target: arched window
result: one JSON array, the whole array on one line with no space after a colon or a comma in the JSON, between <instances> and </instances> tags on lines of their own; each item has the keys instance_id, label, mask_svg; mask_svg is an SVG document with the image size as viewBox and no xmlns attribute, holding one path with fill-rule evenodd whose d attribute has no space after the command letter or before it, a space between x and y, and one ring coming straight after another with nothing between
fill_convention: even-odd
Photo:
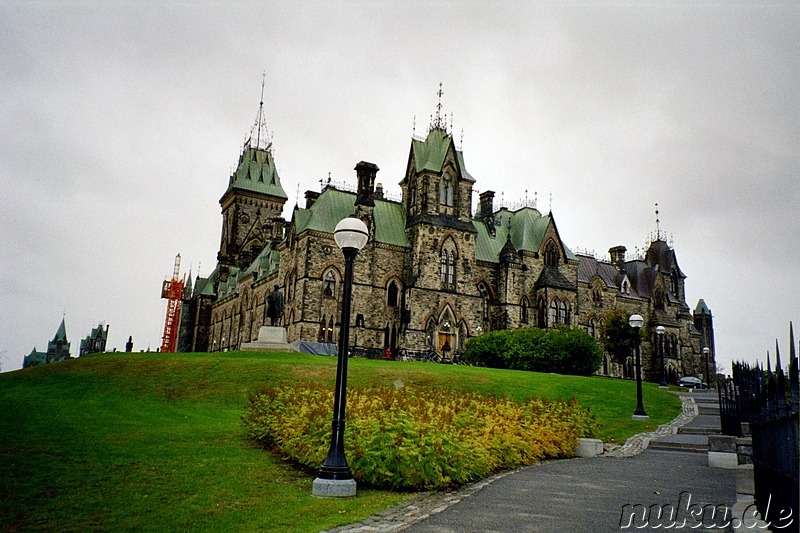
<instances>
[{"instance_id":1,"label":"arched window","mask_svg":"<svg viewBox=\"0 0 800 533\"><path fill-rule=\"evenodd\" d=\"M547 244L545 248L544 255L544 265L547 267L557 268L559 264L559 256L557 248L554 242L551 239Z\"/></svg>"},{"instance_id":2,"label":"arched window","mask_svg":"<svg viewBox=\"0 0 800 533\"><path fill-rule=\"evenodd\" d=\"M330 317L328 322L327 335L327 341L328 343L332 343L334 342L333 338L333 334L334 324L333 317Z\"/></svg>"},{"instance_id":3,"label":"arched window","mask_svg":"<svg viewBox=\"0 0 800 533\"><path fill-rule=\"evenodd\" d=\"M335 294L336 286L336 279L332 271L328 270L324 276L323 281L323 296L327 298L333 298Z\"/></svg>"},{"instance_id":4,"label":"arched window","mask_svg":"<svg viewBox=\"0 0 800 533\"><path fill-rule=\"evenodd\" d=\"M326 336L326 331L327 321L325 317L326 316L323 316L320 322L320 326L318 336L318 342L323 343L321 342L325 342Z\"/></svg>"},{"instance_id":5,"label":"arched window","mask_svg":"<svg viewBox=\"0 0 800 533\"><path fill-rule=\"evenodd\" d=\"M594 320L593 318L589 320L587 328L587 333L593 338L595 338L596 333L596 329Z\"/></svg>"},{"instance_id":6,"label":"arched window","mask_svg":"<svg viewBox=\"0 0 800 533\"><path fill-rule=\"evenodd\" d=\"M445 206L451 207L454 203L454 196L453 191L454 187L452 178L448 172L445 172L440 183L440 203Z\"/></svg>"},{"instance_id":7,"label":"arched window","mask_svg":"<svg viewBox=\"0 0 800 533\"><path fill-rule=\"evenodd\" d=\"M444 289L455 290L456 286L456 253L454 249L449 249L450 245L446 246L443 246L440 255L440 280Z\"/></svg>"},{"instance_id":8,"label":"arched window","mask_svg":"<svg viewBox=\"0 0 800 533\"><path fill-rule=\"evenodd\" d=\"M390 307L398 307L398 287L396 281L392 280L389 284L387 290L387 305Z\"/></svg>"},{"instance_id":9,"label":"arched window","mask_svg":"<svg viewBox=\"0 0 800 533\"><path fill-rule=\"evenodd\" d=\"M664 309L665 305L665 299L663 290L660 287L655 290L653 298L653 302L654 308L659 309Z\"/></svg>"},{"instance_id":10,"label":"arched window","mask_svg":"<svg viewBox=\"0 0 800 533\"><path fill-rule=\"evenodd\" d=\"M550 302L549 325L552 326L558 323L558 303L555 299Z\"/></svg>"},{"instance_id":11,"label":"arched window","mask_svg":"<svg viewBox=\"0 0 800 533\"><path fill-rule=\"evenodd\" d=\"M565 301L560 301L558 307L558 323L564 324L568 323L567 306Z\"/></svg>"},{"instance_id":12,"label":"arched window","mask_svg":"<svg viewBox=\"0 0 800 533\"><path fill-rule=\"evenodd\" d=\"M520 319L521 323L526 324L528 323L529 319L528 305L527 298L523 298L521 304L521 317Z\"/></svg>"},{"instance_id":13,"label":"arched window","mask_svg":"<svg viewBox=\"0 0 800 533\"><path fill-rule=\"evenodd\" d=\"M680 296L678 294L678 288L677 273L673 270L670 276L669 281L669 289L672 294L676 296Z\"/></svg>"},{"instance_id":14,"label":"arched window","mask_svg":"<svg viewBox=\"0 0 800 533\"><path fill-rule=\"evenodd\" d=\"M630 293L630 286L628 280L626 280L628 279L624 280L622 284L621 289L622 294L629 295Z\"/></svg>"},{"instance_id":15,"label":"arched window","mask_svg":"<svg viewBox=\"0 0 800 533\"><path fill-rule=\"evenodd\" d=\"M484 322L488 322L490 314L490 294L487 287L483 282L478 285L478 290L482 300L482 318Z\"/></svg>"},{"instance_id":16,"label":"arched window","mask_svg":"<svg viewBox=\"0 0 800 533\"><path fill-rule=\"evenodd\" d=\"M417 202L417 194L416 181L417 180L413 179L409 181L408 189L409 195L409 207L415 206Z\"/></svg>"}]
</instances>

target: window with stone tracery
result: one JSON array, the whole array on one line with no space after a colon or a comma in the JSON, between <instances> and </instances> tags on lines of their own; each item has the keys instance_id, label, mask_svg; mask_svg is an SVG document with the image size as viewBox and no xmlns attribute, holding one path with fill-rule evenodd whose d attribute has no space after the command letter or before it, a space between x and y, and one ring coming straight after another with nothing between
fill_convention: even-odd
<instances>
[{"instance_id":1,"label":"window with stone tracery","mask_svg":"<svg viewBox=\"0 0 800 533\"><path fill-rule=\"evenodd\" d=\"M455 250L447 248L450 246L445 246L441 249L440 256L440 279L443 289L455 290L456 286L456 259L457 259Z\"/></svg>"}]
</instances>

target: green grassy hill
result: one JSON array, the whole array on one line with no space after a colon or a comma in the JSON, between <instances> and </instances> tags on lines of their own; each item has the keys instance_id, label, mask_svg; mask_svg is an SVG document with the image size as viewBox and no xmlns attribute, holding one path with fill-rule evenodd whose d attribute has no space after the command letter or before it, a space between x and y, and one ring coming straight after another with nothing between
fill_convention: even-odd
<instances>
[{"instance_id":1,"label":"green grassy hill","mask_svg":"<svg viewBox=\"0 0 800 533\"><path fill-rule=\"evenodd\" d=\"M299 354L233 352L222 354L105 354L86 357L0 375L0 531L50 530L67 531L106 530L317 531L356 521L407 499L410 495L359 487L357 498L341 500L317 499L310 494L314 473L300 471L247 441L241 420L248 394L263 387L287 383L317 382L334 386L336 358ZM603 440L622 441L634 433L651 430L680 413L678 397L651 384L644 384L645 406L651 421L635 422L630 419L635 405L635 383L629 381L541 374L459 366L352 359L349 366L349 385L394 387L398 384L489 393L521 400L534 396L554 399L574 397L583 405L590 407L601 423Z\"/></svg>"}]
</instances>

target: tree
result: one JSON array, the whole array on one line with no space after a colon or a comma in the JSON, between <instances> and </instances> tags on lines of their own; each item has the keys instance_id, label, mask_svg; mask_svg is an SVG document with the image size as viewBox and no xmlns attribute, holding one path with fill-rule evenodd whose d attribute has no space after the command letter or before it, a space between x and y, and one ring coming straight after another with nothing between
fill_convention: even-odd
<instances>
[{"instance_id":1,"label":"tree","mask_svg":"<svg viewBox=\"0 0 800 533\"><path fill-rule=\"evenodd\" d=\"M629 317L628 313L620 309L610 311L605 314L600 332L605 351L611 355L615 362L624 364L626 360L633 352L636 346L636 332L628 323Z\"/></svg>"}]
</instances>

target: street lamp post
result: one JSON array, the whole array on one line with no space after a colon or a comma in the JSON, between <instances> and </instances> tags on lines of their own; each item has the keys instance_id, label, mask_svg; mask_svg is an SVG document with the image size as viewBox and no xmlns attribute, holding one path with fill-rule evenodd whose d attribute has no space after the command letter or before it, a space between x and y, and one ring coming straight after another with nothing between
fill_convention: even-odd
<instances>
[{"instance_id":1,"label":"street lamp post","mask_svg":"<svg viewBox=\"0 0 800 533\"><path fill-rule=\"evenodd\" d=\"M644 319L638 314L630 315L629 321L629 325L634 329L636 338L635 342L636 344L635 348L637 395L637 405L632 417L635 420L646 420L650 418L645 411L643 406L642 395L641 370L640 340L640 329L644 323Z\"/></svg>"},{"instance_id":2,"label":"street lamp post","mask_svg":"<svg viewBox=\"0 0 800 533\"><path fill-rule=\"evenodd\" d=\"M327 457L316 478L313 483L312 494L316 496L339 497L355 496L357 487L346 460L344 449L344 442L347 372L352 284L354 259L367 242L369 237L368 229L362 221L353 216L340 221L334 231L334 239L342 251L345 261L345 269L343 285L341 320L332 426L331 443Z\"/></svg>"},{"instance_id":3,"label":"street lamp post","mask_svg":"<svg viewBox=\"0 0 800 533\"><path fill-rule=\"evenodd\" d=\"M709 359L710 349L707 347L703 347L702 352L704 354L705 362L705 380L707 388L711 388L710 376L709 371Z\"/></svg>"},{"instance_id":4,"label":"street lamp post","mask_svg":"<svg viewBox=\"0 0 800 533\"><path fill-rule=\"evenodd\" d=\"M665 377L665 366L664 343L664 337L666 330L665 326L660 325L656 327L656 332L658 336L659 342L660 356L661 372L661 376L659 386L661 388L667 388L667 385Z\"/></svg>"}]
</instances>

